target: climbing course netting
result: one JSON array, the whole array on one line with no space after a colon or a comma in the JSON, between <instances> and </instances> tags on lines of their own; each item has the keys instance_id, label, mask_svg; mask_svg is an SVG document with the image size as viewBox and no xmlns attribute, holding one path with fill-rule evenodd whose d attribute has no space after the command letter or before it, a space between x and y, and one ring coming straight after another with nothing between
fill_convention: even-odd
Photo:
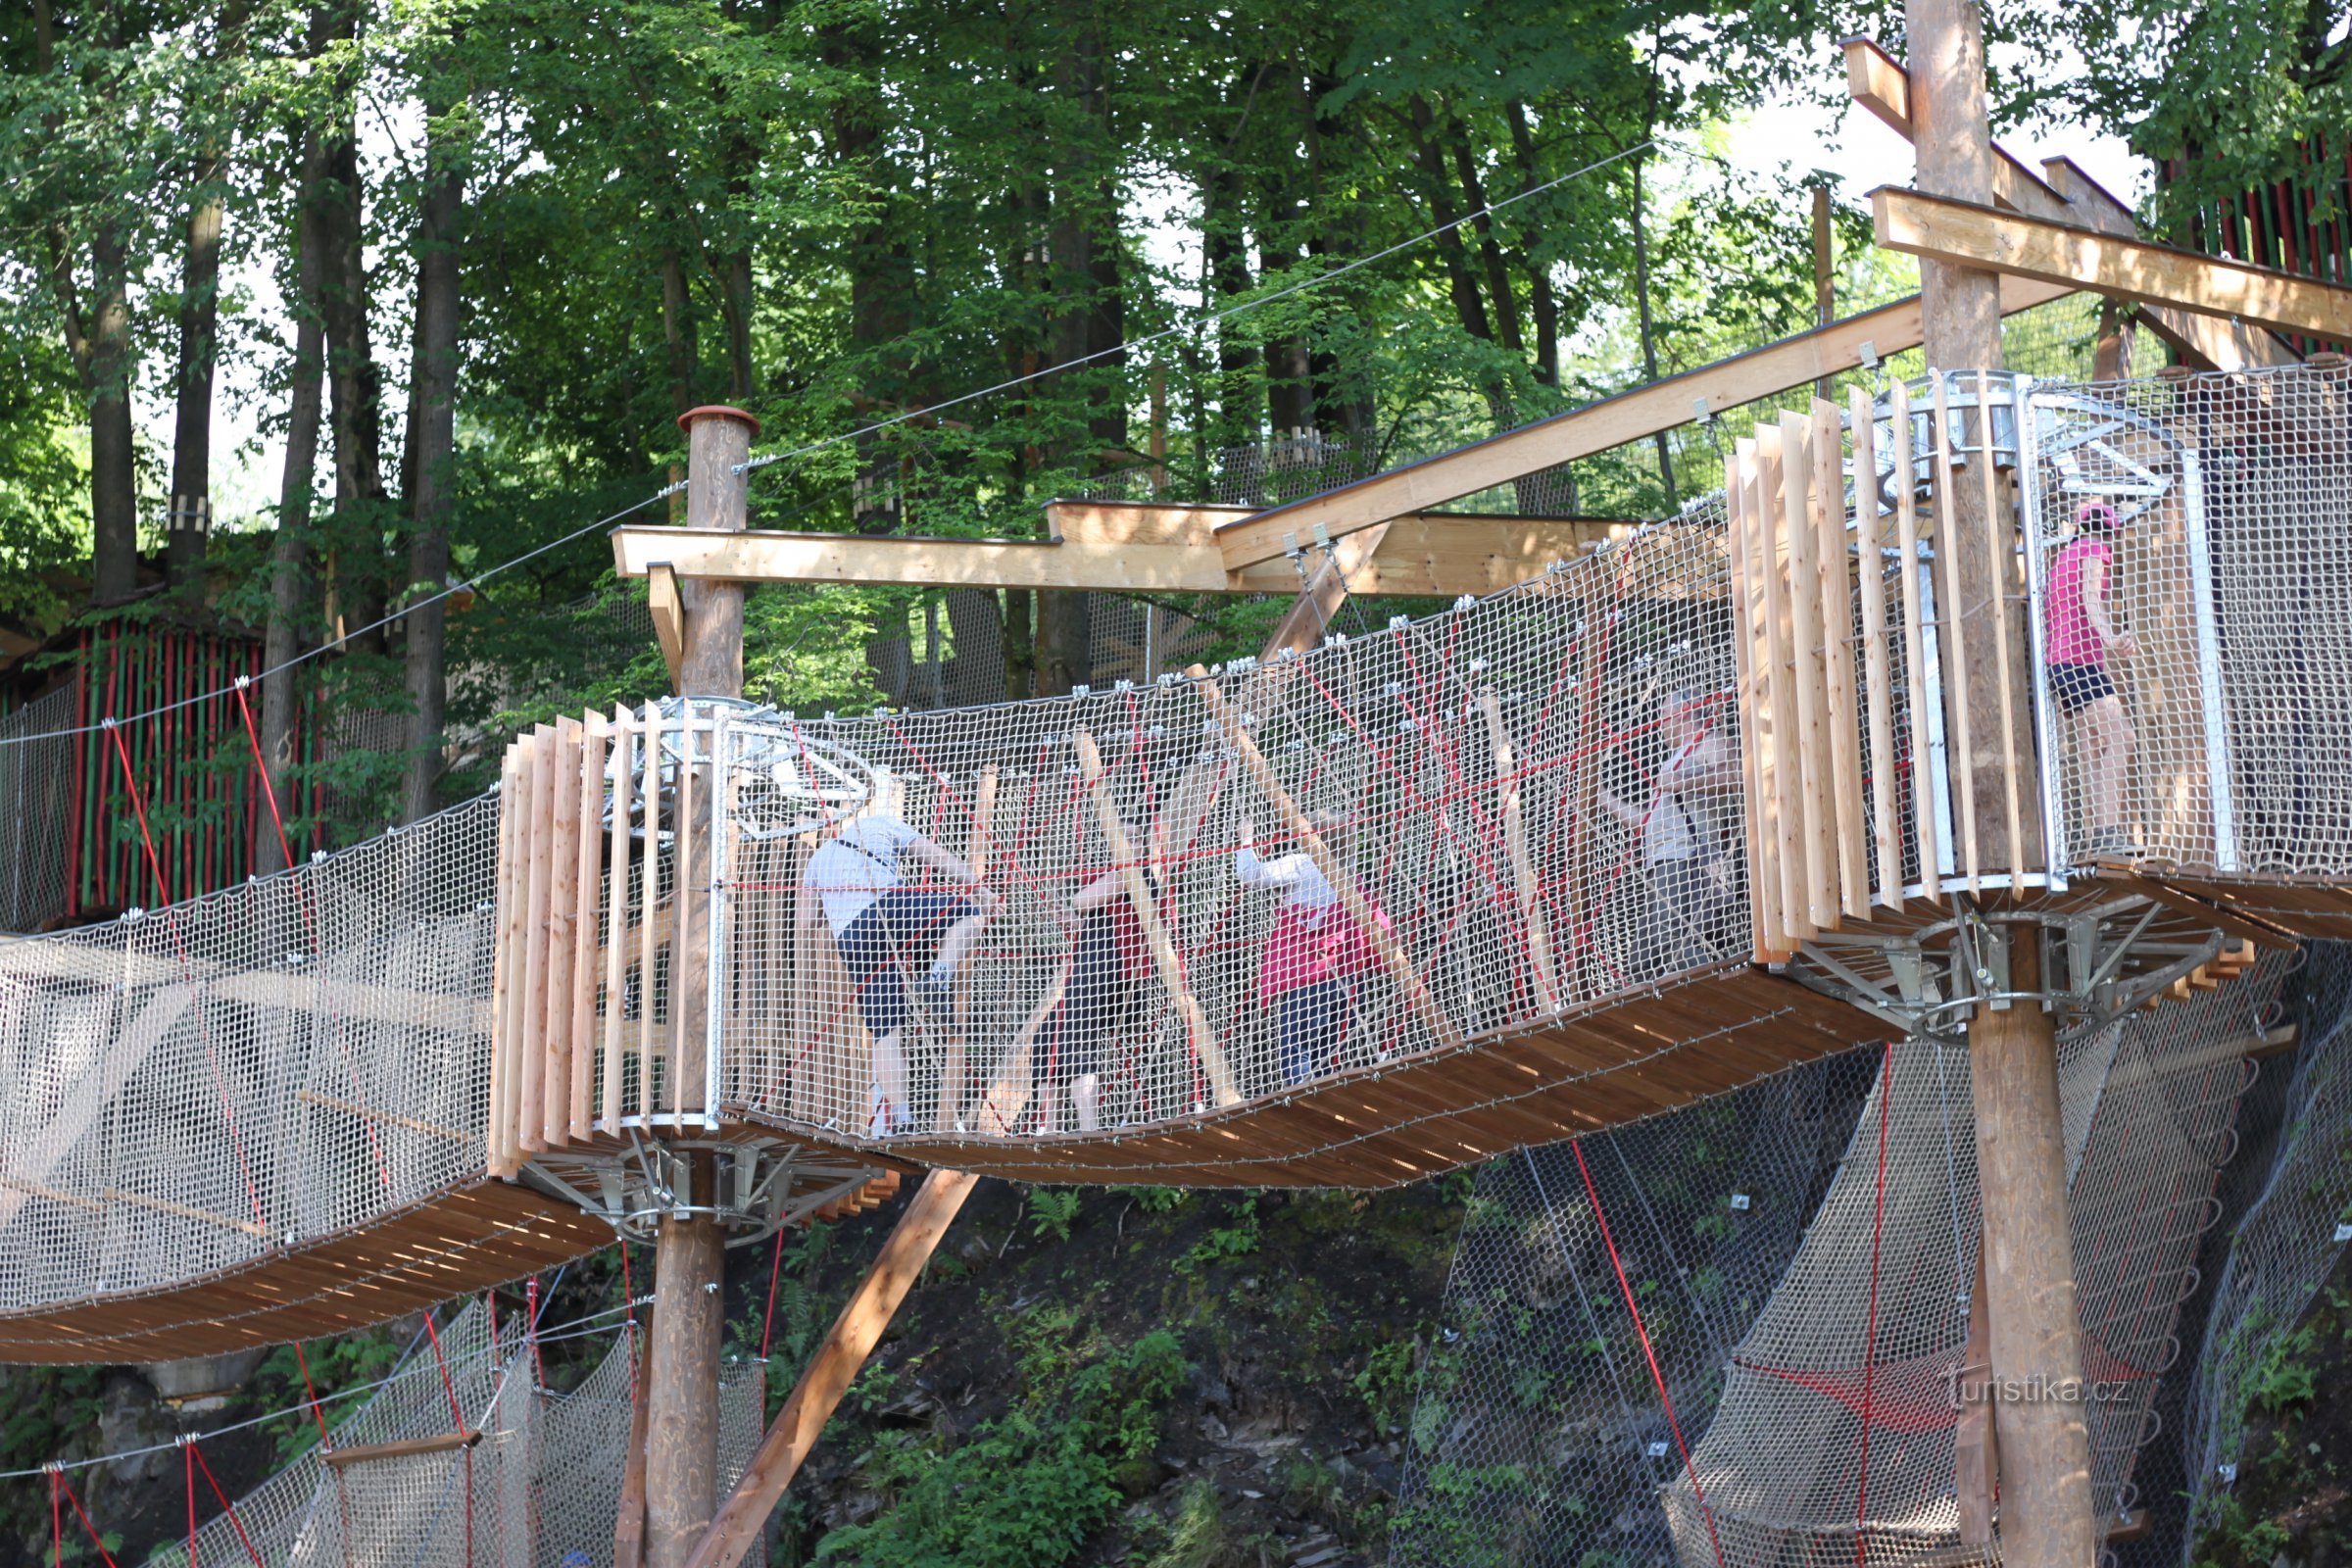
<instances>
[{"instance_id":1,"label":"climbing course netting","mask_svg":"<svg viewBox=\"0 0 2352 1568\"><path fill-rule=\"evenodd\" d=\"M2196 1523L2211 1523L2245 1453L2247 1407L2261 1377L2266 1355L2299 1319L2339 1264L2352 1230L2352 1168L2343 1156L2352 1137L2352 947L2339 943L2316 943L2308 949L2297 1012L2303 1044L2293 1060L2263 1063L2277 1087L2265 1102L2264 1139L2249 1141L2249 1164L2221 1229L2228 1242L2205 1262L2212 1286L2202 1333L2184 1338L2189 1349L2180 1459L2180 1490L2193 1497Z\"/></svg>"},{"instance_id":2,"label":"climbing course netting","mask_svg":"<svg viewBox=\"0 0 2352 1568\"><path fill-rule=\"evenodd\" d=\"M1698 1565L1838 1561L1992 1561L1961 1548L1966 1491L1958 1451L1984 1407L1966 1398L1962 1366L1982 1366L1983 1346L1970 1338L1979 1252L1968 1060L1963 1046L1919 1039L1822 1061L1652 1122L1505 1158L1482 1170L1447 1293L1445 1337L1426 1368L1393 1550L1400 1563L1586 1563L1598 1554ZM2156 1412L2170 1386L2213 1377L2215 1361L2182 1364L2199 1325L2180 1316L2200 1278L2195 1261L2225 1208L2219 1178L2238 1146L2237 1107L2286 1013L2280 993L2295 960L2276 957L2246 979L2064 1044L2060 1062L2096 1504L2108 1529L2154 1543L2140 1510L2167 1510L2165 1545L2180 1549L2172 1453ZM2333 1257L2308 1212L2286 1222L2296 1266L2263 1288L2291 1313ZM2294 1081L2339 1079L2334 1017L2302 1048ZM2152 1451L2164 1491L2150 1497L2139 1468ZM2230 1286L2209 1321L2229 1336ZM2341 977L2318 1011L2342 1013Z\"/></svg>"},{"instance_id":3,"label":"climbing course netting","mask_svg":"<svg viewBox=\"0 0 2352 1568\"><path fill-rule=\"evenodd\" d=\"M348 1230L480 1172L495 804L481 800L286 874L87 930L0 944L0 1309L137 1291L244 1263L278 1248Z\"/></svg>"},{"instance_id":4,"label":"climbing course netting","mask_svg":"<svg viewBox=\"0 0 2352 1568\"><path fill-rule=\"evenodd\" d=\"M1000 1138L1071 1127L1046 1091L1093 1077L1091 1116L1104 1128L1153 1124L1478 1036L1546 1024L1561 1007L1746 954L1745 904L1730 840L1739 784L1721 534L1703 519L1669 524L1493 600L1341 641L1303 657L1043 703L841 720L696 707L697 759L717 747L733 840L720 878L733 1005L722 1029L728 1100L755 1113L854 1131L897 1117L929 1126L939 1107L940 1062L961 1045L970 1088L949 1118L966 1136ZM804 890L812 875L841 898L822 902L834 926L899 883L889 828L858 866L811 836L822 768L889 814L981 868L1003 901L951 984L928 987L928 956L900 974L852 973ZM902 903L943 932L979 910L954 902L957 874L921 869ZM900 1037L919 1070L878 1086L862 1032ZM1680 767L1681 797L1656 789L1661 766Z\"/></svg>"},{"instance_id":5,"label":"climbing course netting","mask_svg":"<svg viewBox=\"0 0 2352 1568\"><path fill-rule=\"evenodd\" d=\"M2032 505L2049 666L2051 735L2066 766L2051 773L2069 845L2081 860L2129 846L2166 865L2243 875L2339 873L2352 867L2352 793L2342 761L2352 741L2352 369L2341 367L2035 387ZM2128 656L2111 654L2077 612L2082 577L2095 570L2107 577L2112 629L2137 644Z\"/></svg>"},{"instance_id":6,"label":"climbing course netting","mask_svg":"<svg viewBox=\"0 0 2352 1568\"><path fill-rule=\"evenodd\" d=\"M545 1357L516 1313L494 1318L478 1300L438 1330L437 1347L421 1331L390 1380L346 1419L331 1418L331 1447L312 1446L250 1493L233 1499L214 1489L199 1450L186 1461L201 1525L192 1544L197 1563L253 1563L265 1568L556 1568L576 1553L592 1568L610 1568L632 1414L631 1383L643 1344L636 1326L621 1327L584 1379L564 1393L543 1385ZM755 1361L722 1365L718 1396L718 1484L731 1487L759 1442L764 1368ZM148 1560L157 1568L187 1563L189 1542L160 1544ZM445 1441L478 1433L468 1445Z\"/></svg>"}]
</instances>

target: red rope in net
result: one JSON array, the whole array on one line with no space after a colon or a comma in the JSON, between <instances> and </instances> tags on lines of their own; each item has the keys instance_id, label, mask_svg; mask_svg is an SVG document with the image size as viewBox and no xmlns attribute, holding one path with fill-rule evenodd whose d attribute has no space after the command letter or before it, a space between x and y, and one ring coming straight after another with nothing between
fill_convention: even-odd
<instances>
[{"instance_id":1,"label":"red rope in net","mask_svg":"<svg viewBox=\"0 0 2352 1568\"><path fill-rule=\"evenodd\" d=\"M257 727L246 695L249 677L239 676L234 689L258 777L286 868L291 871L295 865L274 786L259 740ZM358 1066L343 1037L340 1019L330 1005L328 1012L329 1032L342 1055L354 1102L365 1110L370 1100L360 1078ZM389 1167L371 1118L363 1115L361 1126L377 1168L378 1184L389 1193L393 1186ZM294 884L297 902L312 942L315 958L324 959L316 915L306 888L298 881ZM321 973L320 994L322 999L329 995Z\"/></svg>"},{"instance_id":2,"label":"red rope in net","mask_svg":"<svg viewBox=\"0 0 2352 1568\"><path fill-rule=\"evenodd\" d=\"M180 933L176 912L171 908L171 889L150 827L142 797L120 727L110 715L102 726L113 742L144 848L145 857L164 904L163 917L184 980L194 983L193 966ZM212 1043L204 988L197 988L196 1002L199 1040L221 1102L224 1123L257 1224L266 1233L270 1227L237 1122L233 1100Z\"/></svg>"},{"instance_id":3,"label":"red rope in net","mask_svg":"<svg viewBox=\"0 0 2352 1568\"><path fill-rule=\"evenodd\" d=\"M62 1514L59 1506L61 1491L64 1500L70 1504L106 1568L118 1568L116 1563L79 1499L66 1480L62 1464L53 1464L50 1469L53 1535L53 1561L57 1568L63 1565L63 1543Z\"/></svg>"},{"instance_id":4,"label":"red rope in net","mask_svg":"<svg viewBox=\"0 0 2352 1568\"><path fill-rule=\"evenodd\" d=\"M1647 1364L1672 1435L1708 1534L1710 1544L1719 1568L1725 1568L1725 1558L1712 1514L1699 1482L1653 1348L1614 1242L1595 1184L1582 1151L1582 1138L1569 1141L1592 1208L1593 1215Z\"/></svg>"},{"instance_id":5,"label":"red rope in net","mask_svg":"<svg viewBox=\"0 0 2352 1568\"><path fill-rule=\"evenodd\" d=\"M1881 1114L1878 1139L1875 1211L1863 1368L1863 1384L1860 1427L1855 1544L1857 1568L1866 1561L1867 1540L1864 1531L1867 1513L1867 1495L1875 1371L1875 1346L1879 1304L1886 1196L1888 1126L1894 1060L1892 1040L1885 1044L1880 1091Z\"/></svg>"},{"instance_id":6,"label":"red rope in net","mask_svg":"<svg viewBox=\"0 0 2352 1568\"><path fill-rule=\"evenodd\" d=\"M763 1316L762 1338L760 1344L760 1358L763 1368L770 1354L774 1313L780 1276L781 1251L786 1228L780 1225L776 1231L771 1265L771 1271Z\"/></svg>"},{"instance_id":7,"label":"red rope in net","mask_svg":"<svg viewBox=\"0 0 2352 1568\"><path fill-rule=\"evenodd\" d=\"M211 1490L220 1502L224 1516L255 1568L267 1568L265 1561L246 1530L233 1503L209 1466L195 1441L191 1438L183 1440L183 1447L203 1474ZM193 1518L193 1498L191 1494L190 1511ZM348 1561L348 1533L347 1529L346 1551Z\"/></svg>"}]
</instances>

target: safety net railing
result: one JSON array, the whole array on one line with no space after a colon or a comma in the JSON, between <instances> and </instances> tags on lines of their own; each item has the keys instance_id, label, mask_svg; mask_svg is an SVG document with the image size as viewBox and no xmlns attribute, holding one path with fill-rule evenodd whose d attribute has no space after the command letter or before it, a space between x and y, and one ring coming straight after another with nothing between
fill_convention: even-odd
<instances>
[{"instance_id":1,"label":"safety net railing","mask_svg":"<svg viewBox=\"0 0 2352 1568\"><path fill-rule=\"evenodd\" d=\"M251 1262L274 1250L350 1230L481 1173L495 806L480 800L294 871L97 927L0 944L0 1311L149 1289Z\"/></svg>"},{"instance_id":2,"label":"safety net railing","mask_svg":"<svg viewBox=\"0 0 2352 1568\"><path fill-rule=\"evenodd\" d=\"M1974 1141L1968 1054L1953 1042L1915 1040L1825 1060L1650 1122L1507 1157L1482 1169L1414 1418L1391 1556L1400 1564L1585 1563L1599 1557L1711 1566L1840 1561L1991 1563L1989 1474L1966 1456L1989 1410L1969 1382L1983 1375ZM2163 1544L2178 1552L2181 1523L2169 1468L2150 1496L2140 1471L2164 1431L2157 1411L2199 1330L2181 1314L2199 1280L2196 1262L2223 1213L2218 1179L2236 1152L2238 1106L2283 1013L2280 992L2296 960L2275 957L2249 979L2063 1045L2061 1077L2095 1499L2104 1535L2155 1541L2147 1511L2164 1508ZM2332 1031L2305 1050L2304 1074L2334 1058Z\"/></svg>"},{"instance_id":3,"label":"safety net railing","mask_svg":"<svg viewBox=\"0 0 2352 1568\"><path fill-rule=\"evenodd\" d=\"M1568 1008L1749 953L1745 898L1731 831L1740 808L1722 528L1703 510L1495 597L1286 659L1029 704L831 720L727 704L671 703L542 731L510 753L504 1018L577 1069L521 1082L527 1123L568 1083L572 1135L598 1120L729 1110L852 1138L917 1128L978 1139L1118 1129L1188 1117L1495 1033L1541 1027ZM687 1017L673 976L706 964L717 1005Z\"/></svg>"},{"instance_id":4,"label":"safety net railing","mask_svg":"<svg viewBox=\"0 0 2352 1568\"><path fill-rule=\"evenodd\" d=\"M610 1568L634 1413L632 1390L645 1347L637 1324L613 1325L610 1346L575 1385L560 1392L543 1381L548 1361L520 1314L498 1315L476 1300L439 1328L437 1342L419 1332L391 1377L357 1410L332 1425L328 1444L311 1446L258 1487L233 1499L212 1489L210 1470L187 1461L199 1526L193 1539L161 1543L146 1560L154 1568L200 1563L259 1563L264 1568L554 1568L558 1564ZM718 1485L723 1491L741 1474L760 1439L764 1387L762 1362L724 1362L718 1388Z\"/></svg>"},{"instance_id":5,"label":"safety net railing","mask_svg":"<svg viewBox=\"0 0 2352 1568\"><path fill-rule=\"evenodd\" d=\"M2162 866L2249 877L2328 878L2352 867L2352 368L2341 365L2033 387L2026 474L2041 659L2051 809L2073 862L2139 855Z\"/></svg>"}]
</instances>

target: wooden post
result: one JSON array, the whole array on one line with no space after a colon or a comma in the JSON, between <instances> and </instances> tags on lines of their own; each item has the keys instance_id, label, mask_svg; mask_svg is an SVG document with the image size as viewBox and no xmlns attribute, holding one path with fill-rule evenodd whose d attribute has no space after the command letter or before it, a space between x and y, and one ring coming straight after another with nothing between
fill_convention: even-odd
<instances>
[{"instance_id":1,"label":"wooden post","mask_svg":"<svg viewBox=\"0 0 2352 1568\"><path fill-rule=\"evenodd\" d=\"M1479 691L1478 700L1490 738L1495 765L1505 848L1513 871L1516 899L1529 950L1530 964L1540 1005L1546 1011L1558 1011L1562 1002L1553 966L1551 943L1538 880L1527 842L1519 777L1512 741L1494 690L1490 686Z\"/></svg>"},{"instance_id":2,"label":"wooden post","mask_svg":"<svg viewBox=\"0 0 2352 1568\"><path fill-rule=\"evenodd\" d=\"M1081 727L1070 736L1079 759L1083 780L1097 810L1099 823L1161 982L1186 1026L1192 1047L1207 1077L1217 1106L1236 1104L1242 1098L1215 1032L1188 985L1182 962L1162 920L1136 847L1126 831L1107 787L1100 752L1091 734Z\"/></svg>"},{"instance_id":3,"label":"wooden post","mask_svg":"<svg viewBox=\"0 0 2352 1568\"><path fill-rule=\"evenodd\" d=\"M878 1257L818 1347L725 1504L682 1563L682 1568L736 1568L759 1538L762 1526L807 1456L847 1387L863 1364L938 1243L980 1178L968 1173L936 1168L928 1176L897 1223Z\"/></svg>"},{"instance_id":4,"label":"wooden post","mask_svg":"<svg viewBox=\"0 0 2352 1568\"><path fill-rule=\"evenodd\" d=\"M718 1379L722 1325L723 1233L709 1215L671 1216L662 1217L656 1239L655 1303L647 1363L646 1568L679 1568L709 1524L716 1499ZM680 1201L709 1206L716 1198L717 1164L710 1152L694 1152L685 1162L690 1190Z\"/></svg>"},{"instance_id":5,"label":"wooden post","mask_svg":"<svg viewBox=\"0 0 2352 1568\"><path fill-rule=\"evenodd\" d=\"M970 975L972 964L959 964L954 986L951 1028L942 1073L934 1130L943 1135L962 1131L969 1054ZM976 883L986 881L992 846L992 828L998 782L998 768L992 763L984 768L976 784L973 818L967 835L965 858Z\"/></svg>"},{"instance_id":6,"label":"wooden post","mask_svg":"<svg viewBox=\"0 0 2352 1568\"><path fill-rule=\"evenodd\" d=\"M658 1221L655 1278L657 1309L648 1356L647 1568L679 1568L708 1526L715 1503L723 1235L710 1214L669 1214ZM707 1111L702 1056L712 999L708 995L712 881L719 811L715 773L679 767L670 989L677 1030L668 1102L682 1111ZM759 424L741 410L720 407L693 409L679 418L689 437L688 525L741 531L748 521L747 475L740 471ZM741 582L700 581L681 585L685 625L679 688L685 697L740 697L744 590ZM692 1205L709 1206L716 1198L716 1168L711 1154L697 1152L687 1162ZM649 733L648 818L658 786ZM680 746L691 756L695 737L690 724L680 727Z\"/></svg>"},{"instance_id":7,"label":"wooden post","mask_svg":"<svg viewBox=\"0 0 2352 1568\"><path fill-rule=\"evenodd\" d=\"M1980 1004L1970 1031L1986 1282L1980 1310L1988 1314L1989 1372L1996 1385L2043 1390L2040 1396L2001 1400L1994 1407L1994 1436L2004 1460L1998 1545L2006 1568L2077 1568L2095 1560L2099 1543L2093 1515L2053 1028L2050 1016L2029 1001L2001 1008ZM1979 846L2000 844L1996 869L2022 870L2039 858L2037 816L2013 840L2006 829L2007 765L2034 765L2030 708L2000 686L2001 666L2025 671L2024 622L2002 591L2011 551L2010 519L1986 514L1986 486L1940 482L1937 553L1949 555L1958 592L1944 613L1948 625L1971 621L1963 678L1967 723L1982 751L1965 746L1950 759L1972 796L1965 829ZM1911 109L1921 191L1982 204L1992 202L1992 156L1986 120L1983 25L1977 0L1905 0ZM1923 259L1923 338L1930 367L1947 370L1989 370L2001 367L1997 278L1980 270ZM2031 994L2040 986L2038 944L2021 939L2010 948L2010 988ZM1993 462L1989 410L1980 408L1979 462Z\"/></svg>"},{"instance_id":8,"label":"wooden post","mask_svg":"<svg viewBox=\"0 0 2352 1568\"><path fill-rule=\"evenodd\" d=\"M1459 1035L1414 968L1406 952L1382 925L1348 866L1333 854L1286 789L1217 687L1197 664L1189 671L1211 714L1268 801L1331 885L1343 908L1362 932L1440 1049L1459 1045Z\"/></svg>"},{"instance_id":9,"label":"wooden post","mask_svg":"<svg viewBox=\"0 0 2352 1568\"><path fill-rule=\"evenodd\" d=\"M1830 191L1826 185L1816 184L1812 190L1812 256L1818 325L1828 326L1835 318L1834 247ZM1814 383L1817 398L1828 400L1833 397L1833 378L1824 374Z\"/></svg>"}]
</instances>

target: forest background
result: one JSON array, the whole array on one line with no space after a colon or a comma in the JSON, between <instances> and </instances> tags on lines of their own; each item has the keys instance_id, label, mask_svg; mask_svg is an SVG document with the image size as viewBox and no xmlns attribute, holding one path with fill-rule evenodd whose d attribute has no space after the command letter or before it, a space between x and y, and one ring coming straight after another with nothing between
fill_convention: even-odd
<instances>
[{"instance_id":1,"label":"forest background","mask_svg":"<svg viewBox=\"0 0 2352 1568\"><path fill-rule=\"evenodd\" d=\"M1053 498L1159 470L1171 495L1208 494L1232 450L1297 441L1379 464L1441 449L1805 328L1816 319L1809 144L1726 156L1759 107L1842 97L1834 40L1866 31L1902 53L1899 6L1718 0L1244 1L1206 10L1149 0L28 0L0 10L0 629L46 652L20 668L9 701L60 673L71 631L108 621L219 629L267 641L263 689L262 740L276 768L298 773L290 732L306 704L383 714L396 741L333 759L328 832L356 839L478 790L516 724L667 689L658 653L633 633L643 587L615 581L599 519L665 517L686 408L733 402L760 418L754 526L1023 537ZM1139 1354L1149 1325L1017 1312L1033 1284L1095 1302L1105 1229L1136 1281L1177 1282L1155 1321L1184 1330L1194 1377L1249 1392L1230 1348L1247 1340L1264 1399L1358 1434L1353 1480L1296 1483L1350 1549L1378 1550L1379 1447L1399 1432L1463 1194L1446 1187L1375 1201L996 1195L932 1313L976 1347L894 1349L884 1382L931 1356L962 1386L1065 1389L1076 1365ZM2148 224L2181 239L2199 206L2297 172L2300 149L2348 125L2344 0L2099 0L1991 8L1996 128L2057 122L2179 171L2142 188ZM1093 666L1083 595L1006 593L950 618L936 589L764 588L750 599L747 694L787 707L849 711L883 701L910 644L994 642L1007 698L1064 692ZM974 1497L1034 1454L944 1436L842 1454L776 1550L903 1563L924 1488ZM99 1451L127 1429L117 1375L95 1372L17 1379L0 1459ZM1658 516L1708 484L1663 444L1574 465L1552 493L1587 515ZM1835 285L1841 314L1910 291L1909 266L1872 250L1860 213L1838 208ZM796 1244L786 1312L804 1342L869 1238ZM1378 1246L1396 1298L1309 1290L1344 1236ZM1251 651L1280 605L1184 602L1218 652ZM1090 1537L1122 1495L1104 1469L1071 1488L1071 1542ZM392 1341L373 1335L319 1353L329 1383L380 1370ZM618 1289L604 1260L565 1287L583 1302ZM285 1403L291 1368L270 1363L252 1397ZM896 1396L869 1385L848 1419L880 1421ZM20 1524L45 1547L46 1507L26 1493ZM251 1480L280 1458L271 1439L233 1467ZM248 481L261 450L284 456L262 495ZM1152 1542L1174 1551L1193 1490Z\"/></svg>"}]
</instances>

